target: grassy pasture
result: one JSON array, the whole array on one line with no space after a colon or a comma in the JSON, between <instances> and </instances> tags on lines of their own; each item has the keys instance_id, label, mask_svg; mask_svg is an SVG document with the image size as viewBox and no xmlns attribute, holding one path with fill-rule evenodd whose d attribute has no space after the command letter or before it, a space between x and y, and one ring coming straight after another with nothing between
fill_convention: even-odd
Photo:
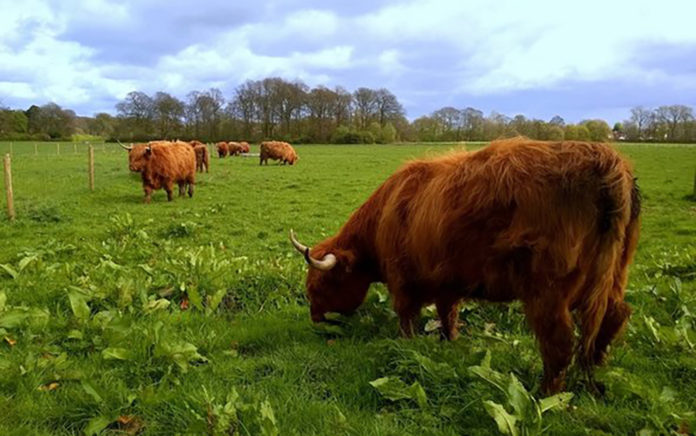
<instances>
[{"instance_id":1,"label":"grassy pasture","mask_svg":"<svg viewBox=\"0 0 696 436\"><path fill-rule=\"evenodd\" d=\"M693 434L696 426L696 203L690 199L696 162L696 146L620 145L620 150L634 162L644 198L642 236L627 295L635 311L623 339L613 347L609 365L598 371L598 379L608 387L604 398L588 395L577 372L570 373L570 404L538 416L528 410L517 413L520 401L496 388L491 381L502 383L534 404L542 369L538 352L518 305L466 304L461 308L462 334L454 343L441 342L432 328L433 312L424 309L420 337L400 340L384 287L375 285L361 311L333 327L312 326L303 295L304 263L287 242L287 229L294 228L301 240L311 244L335 232L357 206L406 159L444 153L455 145L351 146L298 146L298 165L259 167L257 158L212 158L210 173L199 176L194 199L178 198L169 203L163 190L153 195L152 205L143 204L139 177L128 173L126 153L112 145L96 145L96 192L88 192L86 147L69 144L39 143L12 144L16 223L6 222L4 193L0 207L0 435L162 434L261 435L488 435L500 432L483 401L497 402L516 417L519 434L584 435ZM491 370L474 370L489 354ZM0 153L10 152L10 143L0 143ZM510 372L521 384L510 383Z\"/></svg>"}]
</instances>

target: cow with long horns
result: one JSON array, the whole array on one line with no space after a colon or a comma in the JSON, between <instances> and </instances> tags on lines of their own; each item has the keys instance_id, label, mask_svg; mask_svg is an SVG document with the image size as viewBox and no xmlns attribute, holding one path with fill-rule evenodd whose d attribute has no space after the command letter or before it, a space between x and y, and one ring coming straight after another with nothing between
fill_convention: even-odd
<instances>
[{"instance_id":1,"label":"cow with long horns","mask_svg":"<svg viewBox=\"0 0 696 436\"><path fill-rule=\"evenodd\" d=\"M555 393L564 388L565 373L574 353L576 319L581 332L577 360L592 382L592 367L605 361L608 346L625 325L631 309L624 301L628 267L636 249L639 232L640 196L629 164L607 145L581 142L545 142L515 139L495 142L476 152L459 152L430 160L417 160L407 164L389 178L351 216L337 234L310 248L298 242L292 230L290 236L294 247L302 253L310 267L306 283L312 321L323 321L327 312L351 313L364 301L370 282L386 282L404 335L412 336L414 321L423 305L435 303L445 338L454 339L458 333L458 304L463 298L503 302L521 299L527 319L537 337L544 365L543 393Z\"/></svg>"},{"instance_id":2,"label":"cow with long horns","mask_svg":"<svg viewBox=\"0 0 696 436\"><path fill-rule=\"evenodd\" d=\"M150 203L152 190L164 189L170 202L173 198L173 185L178 183L180 196L184 196L187 185L189 198L193 196L195 180L196 162L194 149L187 143L181 142L154 141L149 143L126 146L118 142L121 146L129 152L129 169L141 174L146 203Z\"/></svg>"}]
</instances>

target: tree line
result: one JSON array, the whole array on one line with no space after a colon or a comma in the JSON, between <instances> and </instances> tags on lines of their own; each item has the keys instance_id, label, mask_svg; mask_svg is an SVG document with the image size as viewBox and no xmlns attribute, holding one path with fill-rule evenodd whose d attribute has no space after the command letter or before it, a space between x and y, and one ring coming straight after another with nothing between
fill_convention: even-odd
<instances>
[{"instance_id":1,"label":"tree line","mask_svg":"<svg viewBox=\"0 0 696 436\"><path fill-rule=\"evenodd\" d=\"M584 140L601 141L616 140L662 142L696 142L696 121L691 107L681 105L663 106L652 109L640 106L632 109L630 118L611 127L603 120L586 120L576 124L567 123L558 115L547 121L518 115L511 117L495 112L486 115L478 109L445 107L409 122L403 107L394 94L386 89L359 88L352 92L341 87L329 88L321 86L312 88L300 81L288 81L277 77L241 83L227 99L219 89L189 92L183 100L164 91L151 95L135 90L115 105L116 115L100 112L92 117L83 117L54 103L31 107L26 110L0 109L0 140L62 140L101 139L133 142L164 138L197 139L207 142L226 140L260 141L266 139L280 139L295 143L389 143L397 141L484 141L519 135L541 140Z\"/></svg>"}]
</instances>

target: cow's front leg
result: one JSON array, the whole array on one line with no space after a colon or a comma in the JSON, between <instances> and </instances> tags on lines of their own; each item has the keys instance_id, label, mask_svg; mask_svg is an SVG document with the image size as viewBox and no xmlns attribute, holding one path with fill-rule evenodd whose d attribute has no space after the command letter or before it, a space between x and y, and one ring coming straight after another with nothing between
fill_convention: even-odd
<instances>
[{"instance_id":1,"label":"cow's front leg","mask_svg":"<svg viewBox=\"0 0 696 436\"><path fill-rule=\"evenodd\" d=\"M442 339L453 340L457 338L459 333L458 328L458 314L460 297L454 294L445 294L437 299L436 306L439 318L442 326L441 333Z\"/></svg>"},{"instance_id":2,"label":"cow's front leg","mask_svg":"<svg viewBox=\"0 0 696 436\"><path fill-rule=\"evenodd\" d=\"M144 201L147 205L148 204L151 202L151 198L152 188L149 186L145 186L144 188L145 198L144 196Z\"/></svg>"}]
</instances>

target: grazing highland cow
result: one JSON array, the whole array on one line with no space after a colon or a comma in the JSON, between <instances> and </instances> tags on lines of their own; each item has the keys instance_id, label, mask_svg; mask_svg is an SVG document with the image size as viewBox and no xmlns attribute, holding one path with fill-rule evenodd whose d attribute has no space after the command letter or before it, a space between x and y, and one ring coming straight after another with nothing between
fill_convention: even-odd
<instances>
[{"instance_id":1,"label":"grazing highland cow","mask_svg":"<svg viewBox=\"0 0 696 436\"><path fill-rule=\"evenodd\" d=\"M292 165L299 159L296 152L292 146L286 142L274 141L261 142L260 149L260 166L265 162L266 166L268 163L268 159L278 160L280 165L288 163Z\"/></svg>"},{"instance_id":2,"label":"grazing highland cow","mask_svg":"<svg viewBox=\"0 0 696 436\"><path fill-rule=\"evenodd\" d=\"M544 365L543 392L554 393L564 389L565 371L573 359L575 319L581 332L577 358L593 387L592 366L604 362L608 347L629 318L630 308L624 299L628 268L635 252L639 233L640 196L629 164L607 145L581 142L543 142L519 139L497 141L476 152L460 152L430 160L418 160L407 164L386 180L343 226L339 232L310 249L299 243L291 231L291 240L310 265L306 283L313 321L323 321L327 312L350 313L362 303L371 282L386 282L404 335L411 336L414 321L423 305L435 302L446 339L457 337L458 305L463 298L503 302L521 299L528 322L537 337Z\"/></svg>"},{"instance_id":3,"label":"grazing highland cow","mask_svg":"<svg viewBox=\"0 0 696 436\"><path fill-rule=\"evenodd\" d=\"M236 142L228 142L228 151L230 156L237 156L243 152L243 148L241 144Z\"/></svg>"},{"instance_id":4,"label":"grazing highland cow","mask_svg":"<svg viewBox=\"0 0 696 436\"><path fill-rule=\"evenodd\" d=\"M141 173L145 195L145 202L150 204L152 191L162 188L166 190L168 201L172 200L173 185L178 183L180 196L183 196L187 184L189 197L193 196L195 180L196 162L194 150L187 143L179 142L173 143L165 141L156 141L145 144L132 145L128 147L121 144L122 147L129 151L129 167L131 171Z\"/></svg>"},{"instance_id":5,"label":"grazing highland cow","mask_svg":"<svg viewBox=\"0 0 696 436\"><path fill-rule=\"evenodd\" d=\"M216 148L218 153L219 158L223 158L227 156L228 154L229 149L228 148L228 144L225 142L219 142L216 144Z\"/></svg>"},{"instance_id":6,"label":"grazing highland cow","mask_svg":"<svg viewBox=\"0 0 696 436\"><path fill-rule=\"evenodd\" d=\"M241 153L249 153L250 151L250 147L248 143L244 141L239 143L241 147Z\"/></svg>"}]
</instances>

